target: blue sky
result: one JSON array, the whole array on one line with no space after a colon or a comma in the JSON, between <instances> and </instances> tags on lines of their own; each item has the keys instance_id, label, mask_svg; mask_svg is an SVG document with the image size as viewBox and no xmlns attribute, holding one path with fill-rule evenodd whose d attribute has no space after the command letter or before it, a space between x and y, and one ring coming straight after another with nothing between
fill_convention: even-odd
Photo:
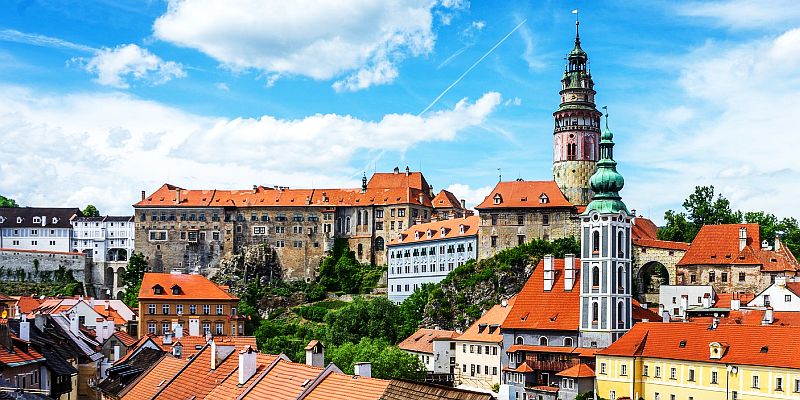
<instances>
[{"instance_id":1,"label":"blue sky","mask_svg":"<svg viewBox=\"0 0 800 400\"><path fill-rule=\"evenodd\" d=\"M759 1L727 0L688 2L654 1L473 1L455 0L390 2L356 1L59 1L31 0L0 3L0 192L28 206L96 204L104 213L129 213L141 190L152 191L165 181L187 188L247 188L254 184L318 187L357 186L362 173L408 166L422 170L435 189L449 188L474 206L497 181L499 167L505 179L551 179L552 113L556 109L564 56L573 47L575 7L580 9L582 46L589 54L599 105L608 105L618 147L615 154L627 183L622 193L627 205L660 222L665 209L678 207L695 185L715 184L739 209L768 210L782 216L799 216L793 206L800 194L795 149L800 148L793 108L800 91L800 4L790 0ZM418 114L518 24L523 24L422 115Z\"/></svg>"}]
</instances>

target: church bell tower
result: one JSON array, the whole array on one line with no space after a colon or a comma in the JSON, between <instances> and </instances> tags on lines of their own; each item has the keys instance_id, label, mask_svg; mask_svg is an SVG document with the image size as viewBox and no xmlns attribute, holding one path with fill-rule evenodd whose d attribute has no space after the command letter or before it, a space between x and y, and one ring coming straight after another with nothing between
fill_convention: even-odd
<instances>
[{"instance_id":1,"label":"church bell tower","mask_svg":"<svg viewBox=\"0 0 800 400\"><path fill-rule=\"evenodd\" d=\"M579 21L576 20L576 32L574 49L567 55L567 62L562 82L560 107L554 113L554 143L553 174L554 180L571 203L580 206L587 205L592 197L588 179L594 174L599 154L600 121L601 113L596 109L594 85L588 65L588 56L581 46L579 34Z\"/></svg>"},{"instance_id":2,"label":"church bell tower","mask_svg":"<svg viewBox=\"0 0 800 400\"><path fill-rule=\"evenodd\" d=\"M633 216L622 201L619 192L624 184L624 178L616 171L616 163L613 158L613 134L608 128L608 118L606 114L606 127L600 138L600 159L597 164L597 171L590 177L589 184L594 196L581 217L581 276L580 335L579 342L581 346L605 348L627 332L632 327L632 307L631 280L632 262L631 225Z\"/></svg>"}]
</instances>

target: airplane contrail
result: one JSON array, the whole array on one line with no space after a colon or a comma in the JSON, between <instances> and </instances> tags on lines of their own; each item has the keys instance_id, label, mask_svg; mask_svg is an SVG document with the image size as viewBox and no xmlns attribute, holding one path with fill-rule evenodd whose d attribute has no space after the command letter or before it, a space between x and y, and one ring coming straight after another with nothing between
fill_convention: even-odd
<instances>
[{"instance_id":1,"label":"airplane contrail","mask_svg":"<svg viewBox=\"0 0 800 400\"><path fill-rule=\"evenodd\" d=\"M482 56L474 63L451 84L430 103L425 109L420 112L417 116L420 116L426 112L434 105L451 89L457 84L473 69L484 59L489 55L517 30L528 20L525 19L515 27Z\"/></svg>"}]
</instances>

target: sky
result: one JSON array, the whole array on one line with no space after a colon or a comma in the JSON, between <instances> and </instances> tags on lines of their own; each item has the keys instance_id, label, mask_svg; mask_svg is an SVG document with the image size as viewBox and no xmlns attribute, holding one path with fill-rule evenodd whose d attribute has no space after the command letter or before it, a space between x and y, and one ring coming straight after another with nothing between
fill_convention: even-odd
<instances>
[{"instance_id":1,"label":"sky","mask_svg":"<svg viewBox=\"0 0 800 400\"><path fill-rule=\"evenodd\" d=\"M152 192L165 182L191 189L246 189L256 184L305 188L358 187L362 174L408 167L422 171L435 190L447 188L472 206L482 201L499 179L552 180L552 113L557 108L565 55L574 46L575 9L579 10L582 47L588 53L599 106L606 105L617 145L614 155L627 182L621 194L628 207L661 223L666 209L678 209L696 185L713 185L740 210L765 210L781 217L800 217L794 206L800 196L796 105L800 96L800 4L794 0L610 1L318 0L168 0L11 0L0 3L0 193L28 206L97 206L103 214L130 214L142 190Z\"/></svg>"}]
</instances>

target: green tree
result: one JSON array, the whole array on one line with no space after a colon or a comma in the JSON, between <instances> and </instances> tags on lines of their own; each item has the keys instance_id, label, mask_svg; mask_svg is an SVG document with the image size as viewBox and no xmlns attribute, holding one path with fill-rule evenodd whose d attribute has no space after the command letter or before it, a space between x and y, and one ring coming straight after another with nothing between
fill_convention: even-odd
<instances>
[{"instance_id":1,"label":"green tree","mask_svg":"<svg viewBox=\"0 0 800 400\"><path fill-rule=\"evenodd\" d=\"M138 307L138 296L144 274L147 270L148 264L143 254L134 252L129 259L126 269L122 272L121 277L123 283L126 287L123 301L130 307Z\"/></svg>"},{"instance_id":2,"label":"green tree","mask_svg":"<svg viewBox=\"0 0 800 400\"><path fill-rule=\"evenodd\" d=\"M397 343L398 337L398 327L400 320L399 307L384 297L367 300L358 297L351 303L337 310L329 312L325 317L325 321L328 326L328 340L336 346L346 342L357 342L365 337L376 339L380 338L392 343Z\"/></svg>"},{"instance_id":3,"label":"green tree","mask_svg":"<svg viewBox=\"0 0 800 400\"><path fill-rule=\"evenodd\" d=\"M98 210L94 205L90 204L85 207L85 208L82 212L83 216L88 217L98 217L101 215L100 214Z\"/></svg>"},{"instance_id":4,"label":"green tree","mask_svg":"<svg viewBox=\"0 0 800 400\"><path fill-rule=\"evenodd\" d=\"M697 186L692 194L684 201L683 206L686 212L675 212L669 209L665 214L666 226L659 231L658 237L663 240L691 242L704 225L727 224L741 223L743 219L742 212L732 210L729 200L720 194L716 194L714 186Z\"/></svg>"},{"instance_id":5,"label":"green tree","mask_svg":"<svg viewBox=\"0 0 800 400\"><path fill-rule=\"evenodd\" d=\"M15 200L10 198L5 197L1 195L0 196L0 208L4 208L19 207Z\"/></svg>"},{"instance_id":6,"label":"green tree","mask_svg":"<svg viewBox=\"0 0 800 400\"><path fill-rule=\"evenodd\" d=\"M425 368L419 358L404 351L382 339L363 338L356 343L348 342L338 346L333 346L328 349L327 354L329 359L346 373L350 374L354 373L354 365L358 362L371 362L373 377L384 379L395 379L418 380L425 376Z\"/></svg>"},{"instance_id":7,"label":"green tree","mask_svg":"<svg viewBox=\"0 0 800 400\"><path fill-rule=\"evenodd\" d=\"M430 300L431 293L436 286L435 284L427 283L423 284L401 303L399 307L399 311L401 324L399 328L398 338L406 338L418 330L424 316L425 307Z\"/></svg>"}]
</instances>

